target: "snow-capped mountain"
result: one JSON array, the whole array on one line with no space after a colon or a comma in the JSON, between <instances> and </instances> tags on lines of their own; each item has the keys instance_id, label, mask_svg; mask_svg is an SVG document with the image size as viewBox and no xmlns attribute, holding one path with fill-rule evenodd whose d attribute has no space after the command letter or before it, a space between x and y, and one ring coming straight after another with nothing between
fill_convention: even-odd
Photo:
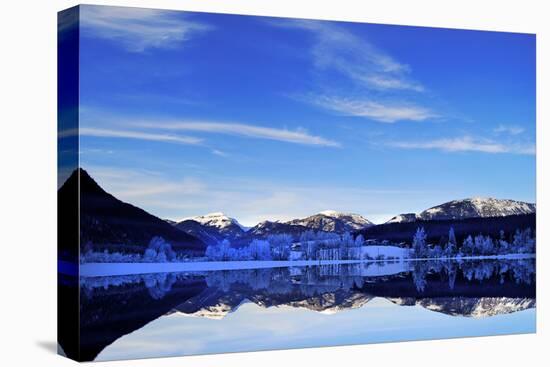
<instances>
[{"instance_id":1,"label":"snow-capped mountain","mask_svg":"<svg viewBox=\"0 0 550 367\"><path fill-rule=\"evenodd\" d=\"M331 210L327 210L301 219L296 219L286 222L287 223L293 225L299 225L318 231L335 232L339 233L348 232L352 232L372 226L374 224L362 216L357 214L339 212Z\"/></svg>"},{"instance_id":2,"label":"snow-capped mountain","mask_svg":"<svg viewBox=\"0 0 550 367\"><path fill-rule=\"evenodd\" d=\"M211 213L205 215L186 218L182 221L189 220L193 220L203 225L217 228L221 230L229 230L233 227L236 226L242 229L243 228L236 219L228 217L224 213L220 212L216 212L215 213Z\"/></svg>"},{"instance_id":3,"label":"snow-capped mountain","mask_svg":"<svg viewBox=\"0 0 550 367\"><path fill-rule=\"evenodd\" d=\"M477 198L471 198L459 200L455 200L438 205L423 211L418 214L408 213L410 214L402 214L392 218L386 223L394 223L413 222L417 220L446 220L481 217L502 217L511 215L530 214L537 212L535 204L512 200L489 198Z\"/></svg>"},{"instance_id":4,"label":"snow-capped mountain","mask_svg":"<svg viewBox=\"0 0 550 367\"><path fill-rule=\"evenodd\" d=\"M208 244L216 243L224 239L233 240L242 237L246 232L243 226L235 219L231 218L220 212L217 212L204 215L187 218L177 223L175 227L189 234L191 234L201 239Z\"/></svg>"},{"instance_id":5,"label":"snow-capped mountain","mask_svg":"<svg viewBox=\"0 0 550 367\"><path fill-rule=\"evenodd\" d=\"M406 223L413 222L417 220L417 214L413 213L404 213L406 214L401 214L396 216L392 218L388 221L385 223Z\"/></svg>"},{"instance_id":6,"label":"snow-capped mountain","mask_svg":"<svg viewBox=\"0 0 550 367\"><path fill-rule=\"evenodd\" d=\"M303 232L309 229L305 227L297 224L284 223L275 221L262 221L255 226L251 228L247 231L247 236L256 237L264 237L268 235L277 234L282 234L284 233L296 236L300 235Z\"/></svg>"},{"instance_id":7,"label":"snow-capped mountain","mask_svg":"<svg viewBox=\"0 0 550 367\"><path fill-rule=\"evenodd\" d=\"M327 292L313 296L300 296L295 300L293 296L283 295L272 299L267 295L259 294L248 298L243 294L234 295L228 294L224 294L218 295L218 298L201 296L190 300L182 304L175 308L171 312L187 316L201 317L212 319L222 319L229 314L234 312L243 304L251 302L262 308L277 307L289 307L314 311L326 314L335 314L342 311L361 308L375 297L359 292L353 292L345 290L339 290L334 292Z\"/></svg>"},{"instance_id":8,"label":"snow-capped mountain","mask_svg":"<svg viewBox=\"0 0 550 367\"><path fill-rule=\"evenodd\" d=\"M375 297L359 292L332 292L323 294L303 299L304 300L288 302L285 306L303 309L307 309L329 315L348 310L361 308Z\"/></svg>"},{"instance_id":9,"label":"snow-capped mountain","mask_svg":"<svg viewBox=\"0 0 550 367\"><path fill-rule=\"evenodd\" d=\"M453 316L460 316L476 318L480 318L512 313L536 307L536 300L532 298L487 297L474 298L476 297L451 297L427 298L419 299L407 297L403 298L387 298L396 305L405 306L413 306L417 305L429 310Z\"/></svg>"},{"instance_id":10,"label":"snow-capped mountain","mask_svg":"<svg viewBox=\"0 0 550 367\"><path fill-rule=\"evenodd\" d=\"M314 311L326 314L331 314L363 307L375 297L361 292L354 292L340 290L333 292L327 292L314 296L275 300L265 299L260 294L250 300L243 295L236 297L225 295L218 299L208 300L202 306L188 302L177 307L172 311L182 315L215 319L222 319L239 308L244 303L251 302L260 307L289 307ZM399 298L388 298L389 301L399 306L419 306L428 310L454 316L481 318L517 312L536 307L536 300L532 298L485 297L476 298L468 297L454 297L426 298L418 299L409 297Z\"/></svg>"},{"instance_id":11,"label":"snow-capped mountain","mask_svg":"<svg viewBox=\"0 0 550 367\"><path fill-rule=\"evenodd\" d=\"M353 232L373 226L374 224L359 214L344 213L328 210L304 218L291 220L286 222L278 221L263 221L252 227L247 228L243 226L235 219L229 217L222 213L215 213L187 218L175 224L175 227L187 233L199 238L207 244L213 244L221 241L227 239L233 244L244 243L248 242L255 238L263 238L269 235L280 234L288 234L294 237L298 237L304 232L310 230L340 233L349 232Z\"/></svg>"},{"instance_id":12,"label":"snow-capped mountain","mask_svg":"<svg viewBox=\"0 0 550 367\"><path fill-rule=\"evenodd\" d=\"M479 318L512 313L536 307L536 300L531 298L486 297L478 298L453 297L449 298L428 298L417 301L418 305L430 310L447 314L454 316L464 316L468 317Z\"/></svg>"}]
</instances>

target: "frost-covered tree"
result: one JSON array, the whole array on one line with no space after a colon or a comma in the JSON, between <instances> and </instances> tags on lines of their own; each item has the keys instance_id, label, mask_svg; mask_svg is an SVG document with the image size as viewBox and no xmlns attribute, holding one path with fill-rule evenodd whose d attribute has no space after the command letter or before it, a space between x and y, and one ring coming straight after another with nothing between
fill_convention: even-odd
<instances>
[{"instance_id":1,"label":"frost-covered tree","mask_svg":"<svg viewBox=\"0 0 550 367\"><path fill-rule=\"evenodd\" d=\"M341 237L341 246L344 247L353 247L355 243L352 235L348 232L344 232Z\"/></svg>"},{"instance_id":2,"label":"frost-covered tree","mask_svg":"<svg viewBox=\"0 0 550 367\"><path fill-rule=\"evenodd\" d=\"M495 248L494 243L491 237L489 236L484 236L480 234L481 235L477 235L474 239L474 249L473 254L476 255L491 255L495 253Z\"/></svg>"},{"instance_id":3,"label":"frost-covered tree","mask_svg":"<svg viewBox=\"0 0 550 367\"><path fill-rule=\"evenodd\" d=\"M499 254L506 254L510 252L510 245L506 240L505 232L501 229L499 232L499 238L495 243L495 252Z\"/></svg>"},{"instance_id":4,"label":"frost-covered tree","mask_svg":"<svg viewBox=\"0 0 550 367\"><path fill-rule=\"evenodd\" d=\"M445 246L444 252L444 256L449 257L456 255L457 247L457 243L453 227L451 226L449 230L448 240Z\"/></svg>"},{"instance_id":5,"label":"frost-covered tree","mask_svg":"<svg viewBox=\"0 0 550 367\"><path fill-rule=\"evenodd\" d=\"M514 235L512 244L515 252L530 253L535 253L535 245L536 241L533 237L531 228L524 229L526 230L521 230L517 229Z\"/></svg>"},{"instance_id":6,"label":"frost-covered tree","mask_svg":"<svg viewBox=\"0 0 550 367\"><path fill-rule=\"evenodd\" d=\"M253 260L271 260L271 256L270 245L268 241L264 240L255 239L250 243L249 248L250 258Z\"/></svg>"},{"instance_id":7,"label":"frost-covered tree","mask_svg":"<svg viewBox=\"0 0 550 367\"><path fill-rule=\"evenodd\" d=\"M480 255L483 254L485 245L485 238L483 235L479 234L480 235L475 236L474 241L474 249L473 253L476 255Z\"/></svg>"},{"instance_id":8,"label":"frost-covered tree","mask_svg":"<svg viewBox=\"0 0 550 367\"><path fill-rule=\"evenodd\" d=\"M209 245L206 250L205 255L207 258L213 261L225 261L232 260L235 255L234 249L232 249L230 243L226 238L224 240L215 244Z\"/></svg>"},{"instance_id":9,"label":"frost-covered tree","mask_svg":"<svg viewBox=\"0 0 550 367\"><path fill-rule=\"evenodd\" d=\"M212 244L207 246L205 253L205 255L209 260L216 261L221 260L221 249L219 243L215 243L217 244Z\"/></svg>"},{"instance_id":10,"label":"frost-covered tree","mask_svg":"<svg viewBox=\"0 0 550 367\"><path fill-rule=\"evenodd\" d=\"M251 259L251 258L248 245L247 247L246 245L245 247L233 249L233 255L232 259L238 261L252 260Z\"/></svg>"},{"instance_id":11,"label":"frost-covered tree","mask_svg":"<svg viewBox=\"0 0 550 367\"><path fill-rule=\"evenodd\" d=\"M413 238L412 242L412 246L415 258L416 257L422 257L426 256L427 252L427 242L426 244L427 235L423 227L418 227Z\"/></svg>"},{"instance_id":12,"label":"frost-covered tree","mask_svg":"<svg viewBox=\"0 0 550 367\"><path fill-rule=\"evenodd\" d=\"M288 234L284 233L282 234L277 234L268 236L267 239L271 247L272 258L276 260L289 260L290 252L293 240L292 236Z\"/></svg>"},{"instance_id":13,"label":"frost-covered tree","mask_svg":"<svg viewBox=\"0 0 550 367\"><path fill-rule=\"evenodd\" d=\"M157 254L157 258L156 261L159 262L167 262L168 260L165 252L160 252Z\"/></svg>"},{"instance_id":14,"label":"frost-covered tree","mask_svg":"<svg viewBox=\"0 0 550 367\"><path fill-rule=\"evenodd\" d=\"M525 242L524 237L524 233L522 230L518 229L516 229L513 239L513 244L515 248L520 248L524 243Z\"/></svg>"},{"instance_id":15,"label":"frost-covered tree","mask_svg":"<svg viewBox=\"0 0 550 367\"><path fill-rule=\"evenodd\" d=\"M232 259L233 252L231 246L230 241L226 239L224 239L220 244L221 261L227 261Z\"/></svg>"},{"instance_id":16,"label":"frost-covered tree","mask_svg":"<svg viewBox=\"0 0 550 367\"><path fill-rule=\"evenodd\" d=\"M470 235L465 239L464 239L461 250L464 255L466 255L470 256L473 254L474 250L474 241L471 235Z\"/></svg>"},{"instance_id":17,"label":"frost-covered tree","mask_svg":"<svg viewBox=\"0 0 550 367\"><path fill-rule=\"evenodd\" d=\"M438 258L438 257L442 257L444 252L443 248L439 245L435 245L431 252L431 257Z\"/></svg>"},{"instance_id":18,"label":"frost-covered tree","mask_svg":"<svg viewBox=\"0 0 550 367\"><path fill-rule=\"evenodd\" d=\"M310 260L314 260L317 259L317 255L319 247L318 242L316 241L308 241L310 242L306 243L305 248L306 259Z\"/></svg>"},{"instance_id":19,"label":"frost-covered tree","mask_svg":"<svg viewBox=\"0 0 550 367\"><path fill-rule=\"evenodd\" d=\"M364 245L365 241L363 236L360 233L355 239L354 244L356 247L360 247Z\"/></svg>"},{"instance_id":20,"label":"frost-covered tree","mask_svg":"<svg viewBox=\"0 0 550 367\"><path fill-rule=\"evenodd\" d=\"M301 233L299 240L300 243L306 243L310 241L318 239L317 238L317 236L314 230L308 230Z\"/></svg>"},{"instance_id":21,"label":"frost-covered tree","mask_svg":"<svg viewBox=\"0 0 550 367\"><path fill-rule=\"evenodd\" d=\"M171 245L167 242L160 236L154 236L150 241L147 249L144 254L144 260L150 262L160 262L173 261L176 257L176 253L172 249Z\"/></svg>"},{"instance_id":22,"label":"frost-covered tree","mask_svg":"<svg viewBox=\"0 0 550 367\"><path fill-rule=\"evenodd\" d=\"M147 249L146 249L143 257L145 262L156 262L157 256L157 252L154 250L149 248Z\"/></svg>"},{"instance_id":23,"label":"frost-covered tree","mask_svg":"<svg viewBox=\"0 0 550 367\"><path fill-rule=\"evenodd\" d=\"M453 245L456 249L457 243L456 237L455 235L454 228L451 226L449 230L449 239L448 243Z\"/></svg>"},{"instance_id":24,"label":"frost-covered tree","mask_svg":"<svg viewBox=\"0 0 550 367\"><path fill-rule=\"evenodd\" d=\"M500 239L496 242L497 246L496 251L498 254L506 254L510 252L511 250L510 244L505 240L504 239Z\"/></svg>"},{"instance_id":25,"label":"frost-covered tree","mask_svg":"<svg viewBox=\"0 0 550 367\"><path fill-rule=\"evenodd\" d=\"M490 236L486 236L485 238L483 250L483 254L486 255L490 255L494 254L494 243L491 237Z\"/></svg>"}]
</instances>

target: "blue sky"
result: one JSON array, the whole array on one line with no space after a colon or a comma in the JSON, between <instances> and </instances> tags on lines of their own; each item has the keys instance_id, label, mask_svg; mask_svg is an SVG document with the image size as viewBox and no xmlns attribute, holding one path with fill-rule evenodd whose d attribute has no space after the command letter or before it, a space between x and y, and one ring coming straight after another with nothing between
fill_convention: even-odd
<instances>
[{"instance_id":1,"label":"blue sky","mask_svg":"<svg viewBox=\"0 0 550 367\"><path fill-rule=\"evenodd\" d=\"M292 219L328 209L359 213L378 223L402 212L416 212L452 199L479 196L535 201L535 39L534 35L197 13L164 11L133 8L81 6L80 97L81 165L109 192L160 217L175 219L221 211L250 226L267 219Z\"/></svg>"}]
</instances>

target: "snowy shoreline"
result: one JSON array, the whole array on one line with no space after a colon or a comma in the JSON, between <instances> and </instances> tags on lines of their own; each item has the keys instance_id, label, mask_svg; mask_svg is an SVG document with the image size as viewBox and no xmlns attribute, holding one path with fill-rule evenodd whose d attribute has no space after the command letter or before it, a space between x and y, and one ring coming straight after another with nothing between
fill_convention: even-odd
<instances>
[{"instance_id":1,"label":"snowy shoreline","mask_svg":"<svg viewBox=\"0 0 550 367\"><path fill-rule=\"evenodd\" d=\"M479 256L473 257L429 258L402 258L391 260L307 260L281 261L221 261L199 262L184 262L146 263L88 263L80 265L80 276L87 277L110 276L139 274L192 271L209 271L232 270L261 269L269 268L294 267L347 264L370 263L386 263L424 261L433 261L452 260L456 261L467 260L488 260L507 259L511 260L522 259L530 259L535 258L535 254L509 254L507 255Z\"/></svg>"}]
</instances>

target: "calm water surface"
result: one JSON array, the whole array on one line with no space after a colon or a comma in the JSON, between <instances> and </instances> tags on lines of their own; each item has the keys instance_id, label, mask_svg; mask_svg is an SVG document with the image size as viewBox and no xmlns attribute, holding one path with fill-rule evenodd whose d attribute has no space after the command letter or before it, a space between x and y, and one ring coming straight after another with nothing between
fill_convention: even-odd
<instances>
[{"instance_id":1,"label":"calm water surface","mask_svg":"<svg viewBox=\"0 0 550 367\"><path fill-rule=\"evenodd\" d=\"M81 354L85 360L104 360L307 347L412 340L535 332L535 261L521 260L442 262L421 261L386 263L371 263L267 269L172 273L102 277L80 278Z\"/></svg>"}]
</instances>

